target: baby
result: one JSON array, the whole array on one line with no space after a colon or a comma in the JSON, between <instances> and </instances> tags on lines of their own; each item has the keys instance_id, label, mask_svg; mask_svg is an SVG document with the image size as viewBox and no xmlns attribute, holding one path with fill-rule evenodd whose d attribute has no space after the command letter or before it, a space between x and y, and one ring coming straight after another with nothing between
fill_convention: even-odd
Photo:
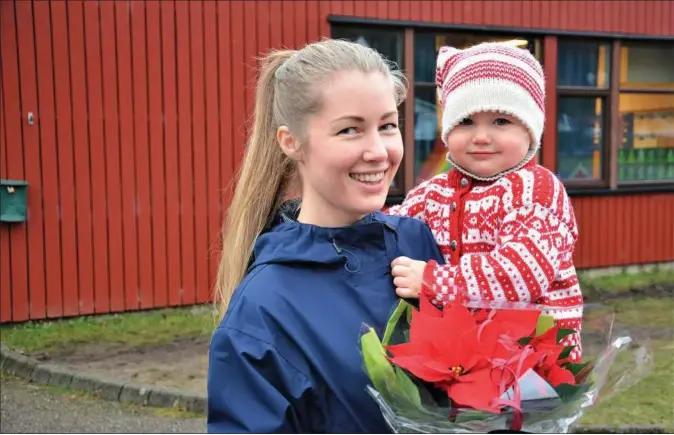
<instances>
[{"instance_id":1,"label":"baby","mask_svg":"<svg viewBox=\"0 0 674 435\"><path fill-rule=\"evenodd\" d=\"M388 213L420 219L430 226L447 264L443 265L400 257L392 262L392 273L400 297L419 297L423 291L438 307L458 299L524 302L543 305L562 327L580 330L583 301L573 261L574 248L578 235L572 204L562 184L553 173L536 163L535 155L540 146L545 117L545 87L542 66L529 52L507 43L484 43L463 50L447 47L441 49L437 58L436 82L442 107L442 139L448 148L447 158L453 169L424 182L410 191L402 204L389 209ZM581 354L579 333L566 337L564 344L576 346L570 359L578 361Z\"/></svg>"}]
</instances>

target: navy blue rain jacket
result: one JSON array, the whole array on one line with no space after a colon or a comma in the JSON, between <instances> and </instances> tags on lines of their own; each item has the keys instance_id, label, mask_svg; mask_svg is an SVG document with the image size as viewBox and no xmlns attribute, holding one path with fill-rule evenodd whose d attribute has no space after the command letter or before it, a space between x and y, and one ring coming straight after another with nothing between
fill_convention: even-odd
<instances>
[{"instance_id":1,"label":"navy blue rain jacket","mask_svg":"<svg viewBox=\"0 0 674 435\"><path fill-rule=\"evenodd\" d=\"M236 290L223 320L215 332L210 347L208 382L208 432L216 433L386 433L391 431L381 415L378 405L366 392L368 378L364 370L359 348L360 329L363 322L376 328L380 335L397 300L390 270L391 261L402 254L414 259L443 261L429 228L422 222L408 218L393 217L377 212L348 228L322 228L286 219L277 223L259 237L254 248L254 259L245 278Z\"/></svg>"}]
</instances>

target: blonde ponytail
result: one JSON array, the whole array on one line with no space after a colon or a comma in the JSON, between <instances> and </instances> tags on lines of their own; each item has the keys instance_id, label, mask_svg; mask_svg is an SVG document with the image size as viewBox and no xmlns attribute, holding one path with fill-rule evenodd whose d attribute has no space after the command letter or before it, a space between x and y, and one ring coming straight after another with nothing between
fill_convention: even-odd
<instances>
[{"instance_id":1,"label":"blonde ponytail","mask_svg":"<svg viewBox=\"0 0 674 435\"><path fill-rule=\"evenodd\" d=\"M277 51L271 53L263 59L257 88L252 131L241 166L233 197L227 211L226 220L223 230L223 244L222 257L219 264L216 287L217 295L220 300L220 313L223 317L229 301L235 288L241 281L251 258L254 242L263 229L269 218L278 208L285 178L289 177L293 162L283 153L275 138L278 125L274 122L275 74L277 70L293 53L292 51Z\"/></svg>"}]
</instances>

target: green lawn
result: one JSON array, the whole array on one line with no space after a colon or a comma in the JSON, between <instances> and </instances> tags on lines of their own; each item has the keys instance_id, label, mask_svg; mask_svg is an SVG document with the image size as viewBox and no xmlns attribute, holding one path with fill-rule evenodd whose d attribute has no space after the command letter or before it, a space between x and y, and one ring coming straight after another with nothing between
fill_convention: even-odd
<instances>
[{"instance_id":1,"label":"green lawn","mask_svg":"<svg viewBox=\"0 0 674 435\"><path fill-rule=\"evenodd\" d=\"M84 344L106 344L115 349L164 344L181 339L202 337L208 339L217 323L217 320L211 306L166 309L118 314L82 317L55 321L29 322L15 326L11 325L0 328L1 341L12 349L28 353L39 351L55 352L62 351Z\"/></svg>"}]
</instances>

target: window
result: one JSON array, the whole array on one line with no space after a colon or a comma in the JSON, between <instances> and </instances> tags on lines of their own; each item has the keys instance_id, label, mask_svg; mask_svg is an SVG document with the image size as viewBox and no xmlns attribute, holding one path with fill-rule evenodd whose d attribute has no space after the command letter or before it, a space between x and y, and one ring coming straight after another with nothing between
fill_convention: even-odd
<instances>
[{"instance_id":1,"label":"window","mask_svg":"<svg viewBox=\"0 0 674 435\"><path fill-rule=\"evenodd\" d=\"M603 180L605 167L604 157L606 146L608 116L608 103L610 80L610 45L606 43L565 40L559 40L558 47L557 82L558 92L557 151L557 174L562 180L571 181Z\"/></svg>"},{"instance_id":2,"label":"window","mask_svg":"<svg viewBox=\"0 0 674 435\"><path fill-rule=\"evenodd\" d=\"M652 43L581 41L559 39L558 46L557 84L558 93L557 146L557 173L567 184L600 185L611 187L634 184L669 182L674 181L674 49L669 45ZM619 59L611 59L611 53L619 53ZM616 157L611 161L612 149ZM610 134L614 129L617 135Z\"/></svg>"},{"instance_id":3,"label":"window","mask_svg":"<svg viewBox=\"0 0 674 435\"><path fill-rule=\"evenodd\" d=\"M541 60L541 40L510 36L508 37L485 34L461 33L441 34L416 32L414 36L414 148L414 184L417 184L449 169L450 165L445 158L447 150L440 137L441 129L441 108L439 104L435 80L436 60L439 49L446 45L463 48L487 41L512 41L516 44L531 51Z\"/></svg>"},{"instance_id":4,"label":"window","mask_svg":"<svg viewBox=\"0 0 674 435\"><path fill-rule=\"evenodd\" d=\"M674 181L674 48L670 45L624 43L620 48L620 86L618 106L621 140L619 144L617 168L619 184L629 184L651 182Z\"/></svg>"},{"instance_id":5,"label":"window","mask_svg":"<svg viewBox=\"0 0 674 435\"><path fill-rule=\"evenodd\" d=\"M403 30L374 29L370 28L366 29L358 27L349 27L335 26L332 30L332 37L336 39L344 39L359 43L373 48L394 64L394 68L400 69L404 63L403 54ZM404 181L404 165L401 164L400 168L396 176L392 182L390 194L395 195L399 195L404 194L405 190ZM400 117L400 125L401 131L404 131L404 120L402 116L404 112L405 103L399 107Z\"/></svg>"}]
</instances>

